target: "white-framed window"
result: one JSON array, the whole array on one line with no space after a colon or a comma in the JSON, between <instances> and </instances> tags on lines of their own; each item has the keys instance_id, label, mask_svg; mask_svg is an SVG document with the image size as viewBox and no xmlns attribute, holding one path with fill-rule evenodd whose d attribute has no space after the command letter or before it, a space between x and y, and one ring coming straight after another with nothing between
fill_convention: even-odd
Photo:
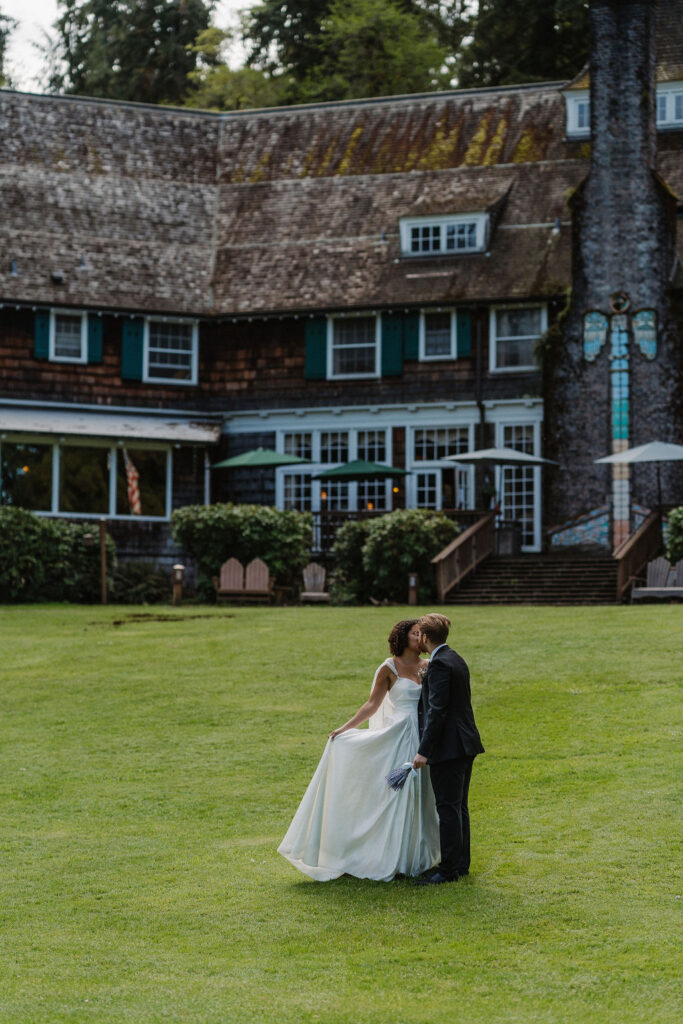
<instances>
[{"instance_id":1,"label":"white-framed window","mask_svg":"<svg viewBox=\"0 0 683 1024\"><path fill-rule=\"evenodd\" d=\"M357 433L357 459L365 461L382 463L386 462L387 445L386 434L386 429L380 430L359 430Z\"/></svg>"},{"instance_id":2,"label":"white-framed window","mask_svg":"<svg viewBox=\"0 0 683 1024\"><path fill-rule=\"evenodd\" d=\"M284 453L299 458L310 460L312 459L312 432L286 432L283 439L283 449Z\"/></svg>"},{"instance_id":3,"label":"white-framed window","mask_svg":"<svg viewBox=\"0 0 683 1024\"><path fill-rule=\"evenodd\" d=\"M421 360L440 360L457 358L456 319L455 311L443 311L431 312L424 311L420 313L419 354Z\"/></svg>"},{"instance_id":4,"label":"white-framed window","mask_svg":"<svg viewBox=\"0 0 683 1024\"><path fill-rule=\"evenodd\" d=\"M422 471L415 474L415 499L416 507L421 508L431 508L436 509L440 507L439 481L439 471L435 470Z\"/></svg>"},{"instance_id":5,"label":"white-framed window","mask_svg":"<svg viewBox=\"0 0 683 1024\"><path fill-rule=\"evenodd\" d=\"M590 134L590 98L589 89L569 92L565 94L567 119L566 127L567 137L582 137L587 138Z\"/></svg>"},{"instance_id":6,"label":"white-framed window","mask_svg":"<svg viewBox=\"0 0 683 1024\"><path fill-rule=\"evenodd\" d=\"M547 329L547 311L544 305L536 306L517 306L493 307L490 316L490 371L515 371L537 369L535 348L539 339Z\"/></svg>"},{"instance_id":7,"label":"white-framed window","mask_svg":"<svg viewBox=\"0 0 683 1024\"><path fill-rule=\"evenodd\" d=\"M380 317L374 314L335 316L328 318L328 378L333 379L343 379L379 376L380 366Z\"/></svg>"},{"instance_id":8,"label":"white-framed window","mask_svg":"<svg viewBox=\"0 0 683 1024\"><path fill-rule=\"evenodd\" d=\"M49 356L50 361L59 361L75 363L87 363L87 316L85 312L62 311L53 309L50 313Z\"/></svg>"},{"instance_id":9,"label":"white-framed window","mask_svg":"<svg viewBox=\"0 0 683 1024\"><path fill-rule=\"evenodd\" d=\"M312 480L310 474L285 472L283 479L283 507L290 510L307 511L312 510Z\"/></svg>"},{"instance_id":10,"label":"white-framed window","mask_svg":"<svg viewBox=\"0 0 683 1024\"><path fill-rule=\"evenodd\" d=\"M198 323L194 321L166 318L149 318L145 320L143 376L145 382L192 385L197 383L198 352Z\"/></svg>"},{"instance_id":11,"label":"white-framed window","mask_svg":"<svg viewBox=\"0 0 683 1024\"><path fill-rule=\"evenodd\" d=\"M370 511L386 511L389 507L387 496L388 481L378 480L359 481L358 486L357 495L358 509Z\"/></svg>"},{"instance_id":12,"label":"white-framed window","mask_svg":"<svg viewBox=\"0 0 683 1024\"><path fill-rule=\"evenodd\" d=\"M413 434L413 460L417 462L440 460L448 456L468 451L470 446L470 426L459 426L457 427L437 428L433 427L421 428L415 428Z\"/></svg>"},{"instance_id":13,"label":"white-framed window","mask_svg":"<svg viewBox=\"0 0 683 1024\"><path fill-rule=\"evenodd\" d=\"M342 481L324 481L321 483L320 498L321 510L328 511L344 511L349 509L349 493L350 483Z\"/></svg>"},{"instance_id":14,"label":"white-framed window","mask_svg":"<svg viewBox=\"0 0 683 1024\"><path fill-rule=\"evenodd\" d=\"M670 126L683 127L683 82L671 82L657 86L657 105L656 109L657 127L666 127Z\"/></svg>"},{"instance_id":15,"label":"white-framed window","mask_svg":"<svg viewBox=\"0 0 683 1024\"><path fill-rule=\"evenodd\" d=\"M320 437L320 462L326 464L344 463L349 461L348 457L349 445L349 436L348 431L322 431Z\"/></svg>"},{"instance_id":16,"label":"white-framed window","mask_svg":"<svg viewBox=\"0 0 683 1024\"><path fill-rule=\"evenodd\" d=\"M423 218L402 218L399 223L401 242L401 250L404 256L452 255L463 254L481 251L485 248L488 222L488 214L478 213L465 215L439 216Z\"/></svg>"}]
</instances>

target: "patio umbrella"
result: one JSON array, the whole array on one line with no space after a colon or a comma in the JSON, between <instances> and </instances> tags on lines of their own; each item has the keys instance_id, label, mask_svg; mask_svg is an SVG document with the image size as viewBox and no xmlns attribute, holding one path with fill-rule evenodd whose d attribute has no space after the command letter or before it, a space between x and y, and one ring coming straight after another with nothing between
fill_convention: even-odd
<instances>
[{"instance_id":1,"label":"patio umbrella","mask_svg":"<svg viewBox=\"0 0 683 1024\"><path fill-rule=\"evenodd\" d=\"M264 469L296 464L310 463L311 460L304 458L277 452L273 450L260 447L212 464L212 469L225 468L229 469L254 467Z\"/></svg>"},{"instance_id":2,"label":"patio umbrella","mask_svg":"<svg viewBox=\"0 0 683 1024\"><path fill-rule=\"evenodd\" d=\"M334 481L356 481L379 480L408 475L406 469L360 460L355 460L332 469L321 472L312 477L317 480Z\"/></svg>"},{"instance_id":3,"label":"patio umbrella","mask_svg":"<svg viewBox=\"0 0 683 1024\"><path fill-rule=\"evenodd\" d=\"M486 462L496 465L513 465L520 464L533 466L547 464L558 465L551 460L506 447L473 450L457 454L445 456L443 460L472 464L480 462Z\"/></svg>"},{"instance_id":4,"label":"patio umbrella","mask_svg":"<svg viewBox=\"0 0 683 1024\"><path fill-rule=\"evenodd\" d=\"M658 505L661 506L661 463L666 462L683 460L683 445L658 441L654 441L603 457L594 461L598 464L630 464L654 462L657 466Z\"/></svg>"}]
</instances>

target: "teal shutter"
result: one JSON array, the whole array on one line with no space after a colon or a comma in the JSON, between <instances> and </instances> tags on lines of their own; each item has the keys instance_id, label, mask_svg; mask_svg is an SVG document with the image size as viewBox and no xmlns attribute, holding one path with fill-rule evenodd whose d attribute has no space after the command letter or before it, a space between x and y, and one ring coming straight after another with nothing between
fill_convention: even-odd
<instances>
[{"instance_id":1,"label":"teal shutter","mask_svg":"<svg viewBox=\"0 0 683 1024\"><path fill-rule=\"evenodd\" d=\"M50 310L37 310L34 316L34 357L38 359L49 359Z\"/></svg>"},{"instance_id":2,"label":"teal shutter","mask_svg":"<svg viewBox=\"0 0 683 1024\"><path fill-rule=\"evenodd\" d=\"M456 358L469 357L471 354L471 336L472 332L471 325L471 311L466 309L464 310L457 310L456 318L457 322L457 332L456 337L457 343Z\"/></svg>"},{"instance_id":3,"label":"teal shutter","mask_svg":"<svg viewBox=\"0 0 683 1024\"><path fill-rule=\"evenodd\" d=\"M87 357L88 363L102 363L103 354L102 351L103 321L102 317L89 312L87 326Z\"/></svg>"},{"instance_id":4,"label":"teal shutter","mask_svg":"<svg viewBox=\"0 0 683 1024\"><path fill-rule=\"evenodd\" d=\"M123 323L122 342L121 375L123 379L134 380L142 380L143 370L143 346L144 320L140 317L126 318Z\"/></svg>"},{"instance_id":5,"label":"teal shutter","mask_svg":"<svg viewBox=\"0 0 683 1024\"><path fill-rule=\"evenodd\" d=\"M327 375L327 317L315 317L306 320L305 337L305 379L325 379Z\"/></svg>"},{"instance_id":6,"label":"teal shutter","mask_svg":"<svg viewBox=\"0 0 683 1024\"><path fill-rule=\"evenodd\" d=\"M415 360L419 358L419 330L420 316L419 312L414 311L405 315L404 320L404 355L406 359L413 359Z\"/></svg>"},{"instance_id":7,"label":"teal shutter","mask_svg":"<svg viewBox=\"0 0 683 1024\"><path fill-rule=\"evenodd\" d=\"M381 376L392 376L401 375L403 371L403 317L399 314L382 314L381 321Z\"/></svg>"}]
</instances>

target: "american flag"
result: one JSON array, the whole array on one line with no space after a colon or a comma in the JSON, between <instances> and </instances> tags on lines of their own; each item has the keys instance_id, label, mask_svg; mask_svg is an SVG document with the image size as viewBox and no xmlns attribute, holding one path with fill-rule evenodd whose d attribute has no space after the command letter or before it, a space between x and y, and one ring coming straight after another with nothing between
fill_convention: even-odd
<instances>
[{"instance_id":1,"label":"american flag","mask_svg":"<svg viewBox=\"0 0 683 1024\"><path fill-rule=\"evenodd\" d=\"M123 452L127 483L127 493L129 506L131 514L138 515L142 513L139 487L138 483L139 477L138 471L124 447Z\"/></svg>"}]
</instances>

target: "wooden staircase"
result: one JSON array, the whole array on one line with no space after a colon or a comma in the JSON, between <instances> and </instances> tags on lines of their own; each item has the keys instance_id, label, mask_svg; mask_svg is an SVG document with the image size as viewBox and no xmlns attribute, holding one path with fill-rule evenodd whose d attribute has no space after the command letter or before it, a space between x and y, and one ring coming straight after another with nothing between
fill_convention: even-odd
<instances>
[{"instance_id":1,"label":"wooden staircase","mask_svg":"<svg viewBox=\"0 0 683 1024\"><path fill-rule=\"evenodd\" d=\"M460 605L477 604L599 605L616 603L618 564L610 555L554 554L544 555L524 555L509 557L491 555L444 596L447 603Z\"/></svg>"}]
</instances>

